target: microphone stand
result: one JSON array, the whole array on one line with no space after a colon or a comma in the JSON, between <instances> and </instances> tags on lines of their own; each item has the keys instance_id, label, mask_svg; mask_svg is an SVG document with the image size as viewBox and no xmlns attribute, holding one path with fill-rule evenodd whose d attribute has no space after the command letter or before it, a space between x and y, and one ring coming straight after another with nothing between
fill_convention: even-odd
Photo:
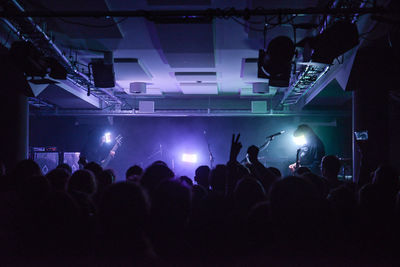
<instances>
[{"instance_id":1,"label":"microphone stand","mask_svg":"<svg viewBox=\"0 0 400 267\"><path fill-rule=\"evenodd\" d=\"M265 141L262 145L258 146L259 150L259 152L260 152L266 149L274 138L276 136L270 136L272 137L268 137L266 143ZM242 164L246 162L247 161L247 157L245 158L241 161L239 162Z\"/></svg>"},{"instance_id":2,"label":"microphone stand","mask_svg":"<svg viewBox=\"0 0 400 267\"><path fill-rule=\"evenodd\" d=\"M211 170L213 167L214 157L212 153L210 144L207 137L206 131L202 132L204 133L204 137L207 144L209 154L210 168Z\"/></svg>"},{"instance_id":3,"label":"microphone stand","mask_svg":"<svg viewBox=\"0 0 400 267\"><path fill-rule=\"evenodd\" d=\"M213 167L214 157L211 151L210 144L208 143L207 142L209 154L210 165L210 169L214 168Z\"/></svg>"},{"instance_id":4,"label":"microphone stand","mask_svg":"<svg viewBox=\"0 0 400 267\"><path fill-rule=\"evenodd\" d=\"M149 160L156 156L156 155L160 154L160 157L162 157L162 147L160 143L160 147L158 151L157 149L157 151L153 153L149 156L146 158Z\"/></svg>"}]
</instances>

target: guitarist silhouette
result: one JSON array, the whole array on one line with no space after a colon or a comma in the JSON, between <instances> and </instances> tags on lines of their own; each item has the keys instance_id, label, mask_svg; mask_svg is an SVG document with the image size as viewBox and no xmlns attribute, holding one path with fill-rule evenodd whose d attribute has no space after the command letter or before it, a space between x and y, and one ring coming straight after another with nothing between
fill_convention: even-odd
<instances>
[{"instance_id":1,"label":"guitarist silhouette","mask_svg":"<svg viewBox=\"0 0 400 267\"><path fill-rule=\"evenodd\" d=\"M119 148L122 142L122 136L118 135L112 143L109 135L103 135L99 138L93 138L93 132L89 137L89 139L80 155L79 164L83 167L89 162L95 162L102 166L103 168L107 167L110 162L114 157L118 148Z\"/></svg>"}]
</instances>

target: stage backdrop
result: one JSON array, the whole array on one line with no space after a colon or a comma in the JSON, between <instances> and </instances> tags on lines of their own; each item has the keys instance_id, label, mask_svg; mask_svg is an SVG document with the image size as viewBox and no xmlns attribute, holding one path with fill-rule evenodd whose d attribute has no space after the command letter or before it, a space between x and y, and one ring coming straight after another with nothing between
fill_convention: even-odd
<instances>
[{"instance_id":1,"label":"stage backdrop","mask_svg":"<svg viewBox=\"0 0 400 267\"><path fill-rule=\"evenodd\" d=\"M350 117L281 117L114 117L111 124L107 117L40 117L30 116L30 146L56 146L60 151L69 152L79 152L89 141L90 132L95 130L99 132L111 132L112 136L123 135L123 143L109 167L115 170L119 180L123 180L125 171L129 166L136 164L145 167L156 160L163 160L173 169L177 175L186 175L193 178L195 168L201 164L210 165L208 145L215 159L214 164L227 163L232 133L240 133L243 147L238 160L244 159L247 147L253 144L258 146L265 142L265 137L283 130L287 132L274 139L268 148L260 153L260 161L270 166L279 167L285 174L288 164L294 161L297 147L292 140L292 133L298 124L307 123L311 126L324 143L327 154L333 154L343 157L351 158L351 143L352 137ZM183 153L197 156L197 163L183 162L182 157Z\"/></svg>"}]
</instances>

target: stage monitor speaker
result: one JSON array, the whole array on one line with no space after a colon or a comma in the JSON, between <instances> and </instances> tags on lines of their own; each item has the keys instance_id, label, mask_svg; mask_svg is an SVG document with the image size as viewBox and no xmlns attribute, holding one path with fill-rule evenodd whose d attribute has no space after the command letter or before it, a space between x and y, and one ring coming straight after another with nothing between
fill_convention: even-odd
<instances>
[{"instance_id":1,"label":"stage monitor speaker","mask_svg":"<svg viewBox=\"0 0 400 267\"><path fill-rule=\"evenodd\" d=\"M72 169L72 172L79 170L79 163L78 163L80 155L80 152L64 152L63 157L63 163L65 163L69 165Z\"/></svg>"},{"instance_id":2,"label":"stage monitor speaker","mask_svg":"<svg viewBox=\"0 0 400 267\"><path fill-rule=\"evenodd\" d=\"M39 165L43 175L45 175L50 171L54 169L58 166L59 162L59 153L57 152L38 152L34 151L33 158L35 162Z\"/></svg>"}]
</instances>

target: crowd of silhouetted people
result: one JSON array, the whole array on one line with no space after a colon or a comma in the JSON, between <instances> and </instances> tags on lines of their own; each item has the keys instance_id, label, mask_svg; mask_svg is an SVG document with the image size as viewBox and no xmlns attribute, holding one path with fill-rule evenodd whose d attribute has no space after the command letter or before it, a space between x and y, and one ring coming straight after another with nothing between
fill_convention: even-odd
<instances>
[{"instance_id":1,"label":"crowd of silhouetted people","mask_svg":"<svg viewBox=\"0 0 400 267\"><path fill-rule=\"evenodd\" d=\"M197 167L194 177L177 177L167 164L161 161L156 161L144 170L136 165L127 169L125 181L116 182L116 178L112 170L103 170L100 165L93 162L72 173L70 165L62 164L44 176L39 166L32 160L22 160L13 171L0 167L0 251L3 264L30 265L36 261L44 265L77 264L102 266L131 264L156 265L222 264L231 265L276 265L312 263L319 265L358 264L383 265L397 260L400 223L400 210L398 194L399 177L394 168L385 164L379 166L363 184L339 180L340 161L331 154L322 159L320 176L303 167L298 168L291 176L283 177L278 169L264 167L255 156L250 155L247 165L240 164L235 160L242 146L238 141L233 139L229 158L226 165L218 165L211 169L207 166Z\"/></svg>"}]
</instances>

